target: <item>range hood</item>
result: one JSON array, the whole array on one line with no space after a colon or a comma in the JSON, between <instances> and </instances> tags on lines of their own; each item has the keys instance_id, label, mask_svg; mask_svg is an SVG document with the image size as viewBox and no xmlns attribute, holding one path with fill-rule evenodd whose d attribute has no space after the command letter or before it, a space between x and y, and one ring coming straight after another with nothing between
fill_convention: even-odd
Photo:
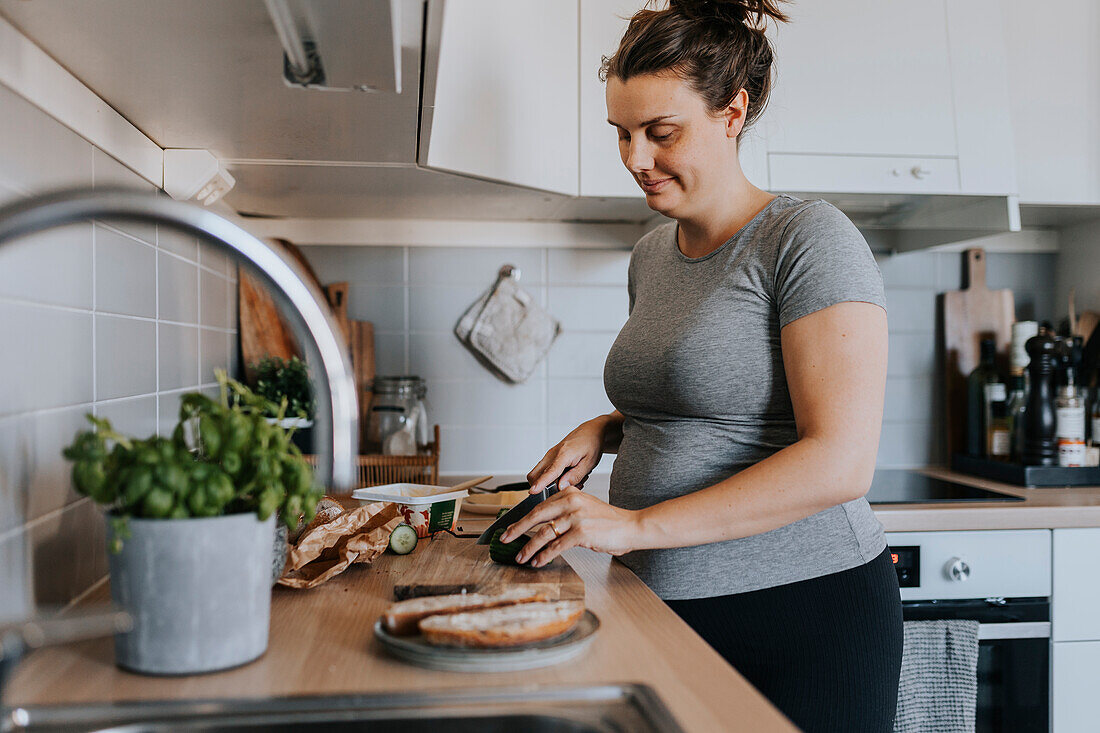
<instances>
[{"instance_id":1,"label":"range hood","mask_svg":"<svg viewBox=\"0 0 1100 733\"><path fill-rule=\"evenodd\" d=\"M264 0L284 50L284 79L288 85L326 91L401 92L400 11L398 0Z\"/></svg>"}]
</instances>

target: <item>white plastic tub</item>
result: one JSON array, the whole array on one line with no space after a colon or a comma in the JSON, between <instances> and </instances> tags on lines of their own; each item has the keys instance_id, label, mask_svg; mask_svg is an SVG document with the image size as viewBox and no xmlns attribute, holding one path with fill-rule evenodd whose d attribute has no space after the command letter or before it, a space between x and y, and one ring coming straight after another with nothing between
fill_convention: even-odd
<instances>
[{"instance_id":1,"label":"white plastic tub","mask_svg":"<svg viewBox=\"0 0 1100 733\"><path fill-rule=\"evenodd\" d=\"M363 503L374 502L385 502L397 504L405 522L411 525L416 531L418 537L423 538L442 530L452 530L459 514L462 501L470 493L466 490L455 491L448 487L409 483L391 484L358 489L351 494L353 498Z\"/></svg>"}]
</instances>

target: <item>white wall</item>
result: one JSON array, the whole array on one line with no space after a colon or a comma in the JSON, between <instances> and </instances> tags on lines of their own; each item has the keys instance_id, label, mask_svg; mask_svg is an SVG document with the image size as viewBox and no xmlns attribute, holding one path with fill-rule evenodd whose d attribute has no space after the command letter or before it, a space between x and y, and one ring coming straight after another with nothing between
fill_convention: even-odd
<instances>
[{"instance_id":1,"label":"white wall","mask_svg":"<svg viewBox=\"0 0 1100 733\"><path fill-rule=\"evenodd\" d=\"M180 394L213 383L213 368L234 363L237 339L235 270L226 258L190 238L150 225L126 225L104 221L68 227L16 242L0 251L0 343L5 345L0 364L0 619L25 615L35 605L64 605L106 575L105 529L97 508L73 491L61 450L86 423L83 415L90 412L111 419L121 431L141 436L172 428ZM0 203L7 203L44 190L64 186L126 186L154 194L152 185L0 84Z\"/></svg>"}]
</instances>

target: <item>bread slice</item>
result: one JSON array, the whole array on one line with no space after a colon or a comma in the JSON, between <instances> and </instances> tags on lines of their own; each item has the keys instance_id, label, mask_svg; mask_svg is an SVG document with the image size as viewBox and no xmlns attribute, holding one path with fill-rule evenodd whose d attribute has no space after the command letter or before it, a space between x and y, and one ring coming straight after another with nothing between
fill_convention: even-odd
<instances>
[{"instance_id":1,"label":"bread slice","mask_svg":"<svg viewBox=\"0 0 1100 733\"><path fill-rule=\"evenodd\" d=\"M447 615L434 615L420 621L419 628L428 644L485 648L515 646L545 640L567 632L575 626L586 608L579 600L529 603Z\"/></svg>"},{"instance_id":2,"label":"bread slice","mask_svg":"<svg viewBox=\"0 0 1100 733\"><path fill-rule=\"evenodd\" d=\"M490 594L472 593L420 597L394 603L382 614L387 631L395 635L409 635L417 633L418 622L430 616L441 614L447 614L543 601L549 597L542 591L526 587L514 587Z\"/></svg>"}]
</instances>

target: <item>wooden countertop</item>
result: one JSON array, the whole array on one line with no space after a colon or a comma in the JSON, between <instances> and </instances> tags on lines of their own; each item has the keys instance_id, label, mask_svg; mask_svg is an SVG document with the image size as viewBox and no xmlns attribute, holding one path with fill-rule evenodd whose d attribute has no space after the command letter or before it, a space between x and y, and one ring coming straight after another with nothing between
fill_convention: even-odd
<instances>
[{"instance_id":1,"label":"wooden countertop","mask_svg":"<svg viewBox=\"0 0 1100 733\"><path fill-rule=\"evenodd\" d=\"M1100 487L1042 488L1027 488L967 475L946 468L930 467L918 471L933 477L1026 498L1024 502L983 502L904 504L872 504L877 517L887 531L929 531L1001 529L1048 529L1082 527L1100 527Z\"/></svg>"},{"instance_id":2,"label":"wooden countertop","mask_svg":"<svg viewBox=\"0 0 1100 733\"><path fill-rule=\"evenodd\" d=\"M592 551L573 549L565 555L586 584L587 605L603 622L591 647L577 660L555 667L518 673L472 674L421 669L390 658L373 639L372 625L390 601L394 577L384 571L391 556L383 555L371 566L356 566L326 584L308 591L274 590L269 648L261 659L235 670L197 676L162 678L129 674L114 666L112 640L106 639L35 651L22 663L6 694L5 704L37 705L151 699L250 697L503 687L531 684L558 686L628 682L650 684L686 731L794 731L793 726L624 566ZM87 603L106 600L105 587Z\"/></svg>"}]
</instances>

